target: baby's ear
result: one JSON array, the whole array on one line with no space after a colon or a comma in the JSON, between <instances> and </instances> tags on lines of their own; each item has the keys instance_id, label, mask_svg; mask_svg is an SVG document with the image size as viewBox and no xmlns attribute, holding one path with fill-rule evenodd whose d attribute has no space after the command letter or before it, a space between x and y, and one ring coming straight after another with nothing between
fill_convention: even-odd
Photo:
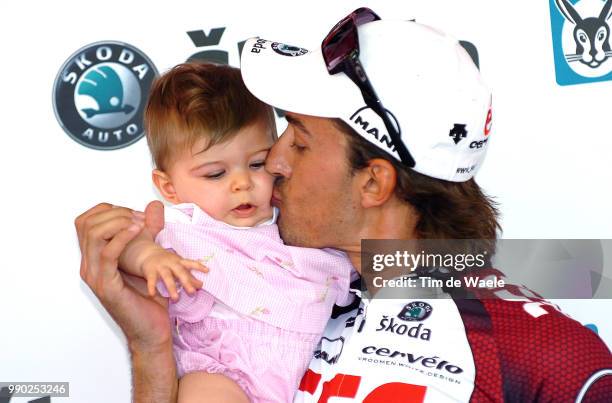
<instances>
[{"instance_id":1,"label":"baby's ear","mask_svg":"<svg viewBox=\"0 0 612 403\"><path fill-rule=\"evenodd\" d=\"M158 190L161 195L169 202L176 204L180 203L175 188L169 175L161 170L155 169L152 172L152 179L154 184Z\"/></svg>"}]
</instances>

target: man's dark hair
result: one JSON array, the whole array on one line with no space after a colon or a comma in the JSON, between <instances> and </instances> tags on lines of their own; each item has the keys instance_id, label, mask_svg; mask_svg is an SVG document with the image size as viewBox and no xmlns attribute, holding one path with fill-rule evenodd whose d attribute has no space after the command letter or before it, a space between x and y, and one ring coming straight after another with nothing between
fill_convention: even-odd
<instances>
[{"instance_id":1,"label":"man's dark hair","mask_svg":"<svg viewBox=\"0 0 612 403\"><path fill-rule=\"evenodd\" d=\"M368 166L368 162L375 158L382 158L392 163L397 172L397 185L394 191L397 197L413 206L419 215L415 230L418 238L423 239L465 239L496 240L498 231L502 230L498 222L499 214L496 202L482 191L473 178L464 182L454 182L437 179L419 173L407 167L384 151L370 143L359 135L347 124L339 119L334 119L335 124L347 137L349 146L348 153L349 167L355 172Z\"/></svg>"}]
</instances>

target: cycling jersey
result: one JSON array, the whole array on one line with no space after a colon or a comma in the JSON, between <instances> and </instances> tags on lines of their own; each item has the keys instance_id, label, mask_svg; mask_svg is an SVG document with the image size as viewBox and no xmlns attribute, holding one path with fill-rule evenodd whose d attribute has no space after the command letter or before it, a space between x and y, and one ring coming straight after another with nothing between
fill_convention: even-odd
<instances>
[{"instance_id":1,"label":"cycling jersey","mask_svg":"<svg viewBox=\"0 0 612 403\"><path fill-rule=\"evenodd\" d=\"M303 378L294 402L345 403L355 402L378 403L413 402L529 402L534 401L575 402L612 402L612 357L607 347L595 333L562 313L557 307L541 299L530 298L516 299L486 298L462 299L450 294L444 299L359 299L358 283L353 282L355 298L350 306L336 307L307 372Z\"/></svg>"}]
</instances>

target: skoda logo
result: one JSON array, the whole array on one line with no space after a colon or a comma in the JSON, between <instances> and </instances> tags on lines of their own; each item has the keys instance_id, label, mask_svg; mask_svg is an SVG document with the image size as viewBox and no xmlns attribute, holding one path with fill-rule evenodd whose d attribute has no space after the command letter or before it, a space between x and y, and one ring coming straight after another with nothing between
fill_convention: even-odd
<instances>
[{"instance_id":1,"label":"skoda logo","mask_svg":"<svg viewBox=\"0 0 612 403\"><path fill-rule=\"evenodd\" d=\"M404 306L404 307L398 315L399 319L407 321L423 321L428 318L431 314L433 309L431 305L425 302L419 301L414 301Z\"/></svg>"},{"instance_id":2,"label":"skoda logo","mask_svg":"<svg viewBox=\"0 0 612 403\"><path fill-rule=\"evenodd\" d=\"M285 56L300 56L309 52L306 49L277 42L272 42L271 47L275 52Z\"/></svg>"},{"instance_id":3,"label":"skoda logo","mask_svg":"<svg viewBox=\"0 0 612 403\"><path fill-rule=\"evenodd\" d=\"M124 43L107 41L88 45L75 52L62 66L55 80L53 92L53 103L55 114L61 126L72 139L85 146L96 149L107 150L122 148L132 144L143 136L143 114L150 86L157 73L155 66L143 52L133 46Z\"/></svg>"}]
</instances>

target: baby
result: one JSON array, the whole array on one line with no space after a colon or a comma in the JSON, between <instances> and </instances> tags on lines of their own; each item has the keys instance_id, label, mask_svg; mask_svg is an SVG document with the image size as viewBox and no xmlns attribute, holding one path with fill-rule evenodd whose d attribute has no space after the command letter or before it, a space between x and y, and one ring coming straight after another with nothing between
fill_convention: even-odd
<instances>
[{"instance_id":1,"label":"baby","mask_svg":"<svg viewBox=\"0 0 612 403\"><path fill-rule=\"evenodd\" d=\"M119 261L124 270L147 279L149 294L154 295L156 285L163 296L170 297L169 312L174 329L173 345L179 379L179 402L291 402L334 305L347 304L351 265L345 255L339 251L299 248L284 245L276 225L276 209L270 205L274 178L264 170L265 159L276 138L274 116L271 108L253 97L243 84L239 70L227 66L199 63L188 63L177 66L156 80L151 90L145 116L148 143L157 169L153 171L153 181L162 196L175 206L166 209L166 225L154 241L145 231L129 244Z\"/></svg>"}]
</instances>

